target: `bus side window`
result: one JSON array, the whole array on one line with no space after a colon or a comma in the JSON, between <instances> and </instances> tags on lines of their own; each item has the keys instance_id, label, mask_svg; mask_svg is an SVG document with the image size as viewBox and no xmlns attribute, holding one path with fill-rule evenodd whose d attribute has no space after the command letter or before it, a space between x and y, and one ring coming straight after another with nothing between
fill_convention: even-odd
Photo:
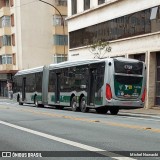
<instances>
[{"instance_id":1,"label":"bus side window","mask_svg":"<svg viewBox=\"0 0 160 160\"><path fill-rule=\"evenodd\" d=\"M49 74L49 80L48 91L51 92L55 92L55 84L56 78L55 80L56 75L54 71L50 71Z\"/></svg>"},{"instance_id":2,"label":"bus side window","mask_svg":"<svg viewBox=\"0 0 160 160\"><path fill-rule=\"evenodd\" d=\"M41 72L39 72L35 74L35 86L34 87L37 92L42 92L42 74L44 73Z\"/></svg>"}]
</instances>

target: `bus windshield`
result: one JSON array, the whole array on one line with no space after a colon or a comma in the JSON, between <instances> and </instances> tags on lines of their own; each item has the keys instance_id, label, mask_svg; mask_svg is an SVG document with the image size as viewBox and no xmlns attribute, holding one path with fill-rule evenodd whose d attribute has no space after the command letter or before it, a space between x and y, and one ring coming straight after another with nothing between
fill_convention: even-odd
<instances>
[{"instance_id":1,"label":"bus windshield","mask_svg":"<svg viewBox=\"0 0 160 160\"><path fill-rule=\"evenodd\" d=\"M120 61L116 59L114 59L114 61L115 73L119 73L130 74L142 75L143 69L143 63L141 62L132 62Z\"/></svg>"},{"instance_id":2,"label":"bus windshield","mask_svg":"<svg viewBox=\"0 0 160 160\"><path fill-rule=\"evenodd\" d=\"M143 62L136 61L134 62L124 61L120 61L116 59L114 61L114 67L115 71L114 78L114 83L115 93L116 97L124 99L136 99L139 97L140 97L142 89L143 79L142 72L143 74Z\"/></svg>"}]
</instances>

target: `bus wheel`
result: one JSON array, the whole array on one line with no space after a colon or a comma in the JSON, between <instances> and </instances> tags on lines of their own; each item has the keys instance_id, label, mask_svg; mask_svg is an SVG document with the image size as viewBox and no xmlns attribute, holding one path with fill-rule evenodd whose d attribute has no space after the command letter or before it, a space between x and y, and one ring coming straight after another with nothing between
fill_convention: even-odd
<instances>
[{"instance_id":1,"label":"bus wheel","mask_svg":"<svg viewBox=\"0 0 160 160\"><path fill-rule=\"evenodd\" d=\"M20 98L18 94L17 101L19 104L19 105L23 105L23 104L20 100Z\"/></svg>"},{"instance_id":2,"label":"bus wheel","mask_svg":"<svg viewBox=\"0 0 160 160\"><path fill-rule=\"evenodd\" d=\"M110 110L109 108L111 115L117 115L119 111L119 107L110 107Z\"/></svg>"},{"instance_id":3,"label":"bus wheel","mask_svg":"<svg viewBox=\"0 0 160 160\"><path fill-rule=\"evenodd\" d=\"M20 100L20 96L18 94L17 98L17 102L21 101Z\"/></svg>"},{"instance_id":4,"label":"bus wheel","mask_svg":"<svg viewBox=\"0 0 160 160\"><path fill-rule=\"evenodd\" d=\"M80 108L81 112L85 112L84 113L89 111L89 108L87 106L86 101L84 97L82 97L80 101Z\"/></svg>"},{"instance_id":5,"label":"bus wheel","mask_svg":"<svg viewBox=\"0 0 160 160\"><path fill-rule=\"evenodd\" d=\"M23 103L19 101L19 105L23 105Z\"/></svg>"},{"instance_id":6,"label":"bus wheel","mask_svg":"<svg viewBox=\"0 0 160 160\"><path fill-rule=\"evenodd\" d=\"M100 108L96 108L96 112L100 114L106 114L108 112L108 108L106 107L98 107Z\"/></svg>"},{"instance_id":7,"label":"bus wheel","mask_svg":"<svg viewBox=\"0 0 160 160\"><path fill-rule=\"evenodd\" d=\"M64 106L58 106L60 105L54 107L57 109L62 110L64 109Z\"/></svg>"},{"instance_id":8,"label":"bus wheel","mask_svg":"<svg viewBox=\"0 0 160 160\"><path fill-rule=\"evenodd\" d=\"M71 105L72 111L76 111L74 112L78 111L77 103L76 98L75 96L74 96L71 101Z\"/></svg>"}]
</instances>

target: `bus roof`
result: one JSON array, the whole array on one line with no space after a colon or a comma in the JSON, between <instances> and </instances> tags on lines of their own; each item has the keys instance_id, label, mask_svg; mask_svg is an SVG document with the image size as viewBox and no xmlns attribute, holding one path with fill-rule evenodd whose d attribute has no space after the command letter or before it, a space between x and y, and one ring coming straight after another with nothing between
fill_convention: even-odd
<instances>
[{"instance_id":1,"label":"bus roof","mask_svg":"<svg viewBox=\"0 0 160 160\"><path fill-rule=\"evenodd\" d=\"M44 67L45 66L41 66L39 67L28 69L22 70L17 72L15 75L15 76L27 74L33 73L42 72Z\"/></svg>"},{"instance_id":2,"label":"bus roof","mask_svg":"<svg viewBox=\"0 0 160 160\"><path fill-rule=\"evenodd\" d=\"M111 60L115 59L119 61L123 61L134 62L139 62L139 60L127 58L121 57L113 57L115 58L111 58L97 59L81 60L73 61L69 61L63 62L56 64L51 64L49 65L49 69L55 69L69 67L82 65L96 63L103 62L109 60L113 61Z\"/></svg>"},{"instance_id":3,"label":"bus roof","mask_svg":"<svg viewBox=\"0 0 160 160\"><path fill-rule=\"evenodd\" d=\"M49 65L49 69L56 69L68 67L83 65L89 64L96 63L104 62L108 60L112 60L115 59L121 61L135 62L139 62L139 60L126 58L122 57L114 57L116 58L112 58L96 59L81 60L73 61L67 61L56 64L51 64ZM42 69L46 66L42 66L38 67L29 69L22 70L17 72L15 75L15 76L27 74L41 72L44 70Z\"/></svg>"},{"instance_id":4,"label":"bus roof","mask_svg":"<svg viewBox=\"0 0 160 160\"><path fill-rule=\"evenodd\" d=\"M85 60L71 61L62 62L57 64L53 64L49 65L49 68L52 69L54 68L55 69L66 67L68 67L82 65L94 63L98 63L107 60L105 59L92 59L88 60Z\"/></svg>"}]
</instances>

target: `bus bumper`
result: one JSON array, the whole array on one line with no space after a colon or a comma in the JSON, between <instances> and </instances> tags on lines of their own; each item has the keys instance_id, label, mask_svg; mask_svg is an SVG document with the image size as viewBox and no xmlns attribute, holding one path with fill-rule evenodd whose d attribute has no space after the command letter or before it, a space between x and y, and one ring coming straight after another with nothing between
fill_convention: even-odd
<instances>
[{"instance_id":1,"label":"bus bumper","mask_svg":"<svg viewBox=\"0 0 160 160\"><path fill-rule=\"evenodd\" d=\"M141 100L137 101L122 101L114 99L113 99L109 101L106 100L106 106L116 106L120 108L118 109L134 109L143 108L144 106L144 104Z\"/></svg>"}]
</instances>

